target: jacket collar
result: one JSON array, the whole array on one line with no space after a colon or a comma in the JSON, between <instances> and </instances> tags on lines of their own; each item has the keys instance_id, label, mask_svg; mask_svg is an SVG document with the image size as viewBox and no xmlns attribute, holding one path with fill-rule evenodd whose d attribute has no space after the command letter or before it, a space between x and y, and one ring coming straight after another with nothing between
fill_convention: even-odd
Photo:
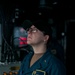
<instances>
[{"instance_id":1,"label":"jacket collar","mask_svg":"<svg viewBox=\"0 0 75 75\"><path fill-rule=\"evenodd\" d=\"M47 56L50 55L50 51L48 49L45 54L38 60L30 67L28 67L25 73L25 74L35 71L37 69L43 69L47 67L48 65L48 63Z\"/></svg>"}]
</instances>

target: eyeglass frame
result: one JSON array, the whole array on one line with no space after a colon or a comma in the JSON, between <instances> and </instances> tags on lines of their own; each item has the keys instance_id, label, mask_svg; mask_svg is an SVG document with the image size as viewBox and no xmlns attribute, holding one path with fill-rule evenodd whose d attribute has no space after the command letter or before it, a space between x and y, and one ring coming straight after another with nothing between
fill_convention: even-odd
<instances>
[{"instance_id":1,"label":"eyeglass frame","mask_svg":"<svg viewBox=\"0 0 75 75\"><path fill-rule=\"evenodd\" d=\"M33 28L35 29L31 28L27 28L26 31L27 32L35 33L39 30L35 28Z\"/></svg>"},{"instance_id":2,"label":"eyeglass frame","mask_svg":"<svg viewBox=\"0 0 75 75\"><path fill-rule=\"evenodd\" d=\"M35 28L33 29L33 28L27 28L26 31L28 33L28 32L35 33L39 30ZM42 31L44 35L46 35L44 31ZM31 29L31 30L30 29ZM30 30L30 31L29 31Z\"/></svg>"}]
</instances>

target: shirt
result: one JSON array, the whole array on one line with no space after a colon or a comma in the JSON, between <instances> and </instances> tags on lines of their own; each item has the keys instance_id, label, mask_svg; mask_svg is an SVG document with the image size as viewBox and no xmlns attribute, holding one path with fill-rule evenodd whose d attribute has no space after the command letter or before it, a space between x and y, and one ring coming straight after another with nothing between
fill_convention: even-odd
<instances>
[{"instance_id":1,"label":"shirt","mask_svg":"<svg viewBox=\"0 0 75 75\"><path fill-rule=\"evenodd\" d=\"M41 57L30 67L30 61L33 55L33 52L28 54L24 59L21 66L19 71L18 74L19 75L66 75L66 68L64 64L58 59L54 56L53 56L49 50L47 50L46 53L43 53L45 54Z\"/></svg>"}]
</instances>

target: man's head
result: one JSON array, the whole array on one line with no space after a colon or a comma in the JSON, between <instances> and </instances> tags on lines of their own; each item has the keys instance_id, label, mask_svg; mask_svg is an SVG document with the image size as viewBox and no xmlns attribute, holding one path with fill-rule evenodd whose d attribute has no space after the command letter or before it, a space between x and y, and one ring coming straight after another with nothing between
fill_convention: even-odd
<instances>
[{"instance_id":1,"label":"man's head","mask_svg":"<svg viewBox=\"0 0 75 75\"><path fill-rule=\"evenodd\" d=\"M36 44L42 44L40 43L45 44L47 44L51 37L51 27L48 22L48 20L38 20L34 22L29 22L30 26L31 27L26 28L29 30L27 30L28 32L27 43L31 45Z\"/></svg>"}]
</instances>

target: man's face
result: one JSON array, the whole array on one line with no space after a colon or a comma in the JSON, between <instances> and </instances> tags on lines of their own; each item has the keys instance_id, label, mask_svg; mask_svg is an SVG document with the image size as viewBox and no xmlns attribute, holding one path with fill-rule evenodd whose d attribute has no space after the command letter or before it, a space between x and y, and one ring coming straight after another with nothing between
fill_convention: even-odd
<instances>
[{"instance_id":1,"label":"man's face","mask_svg":"<svg viewBox=\"0 0 75 75\"><path fill-rule=\"evenodd\" d=\"M43 43L44 43L45 35L43 34L44 33L39 30L33 25L29 28L28 33L27 40L27 44L33 45L37 45Z\"/></svg>"}]
</instances>

